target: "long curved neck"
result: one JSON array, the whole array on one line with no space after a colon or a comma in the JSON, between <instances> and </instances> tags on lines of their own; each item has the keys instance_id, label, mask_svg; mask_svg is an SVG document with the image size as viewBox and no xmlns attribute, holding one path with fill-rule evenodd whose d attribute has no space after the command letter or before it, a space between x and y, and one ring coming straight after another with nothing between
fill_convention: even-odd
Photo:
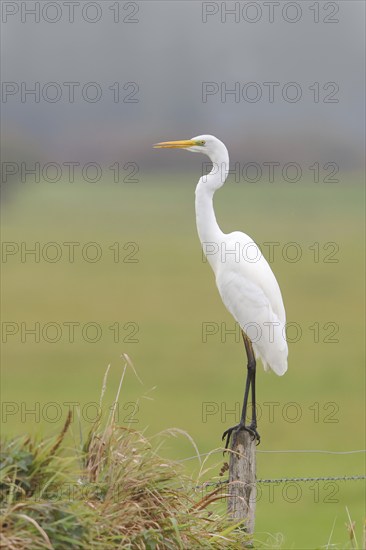
<instances>
[{"instance_id":1,"label":"long curved neck","mask_svg":"<svg viewBox=\"0 0 366 550\"><path fill-rule=\"evenodd\" d=\"M217 222L213 206L213 196L216 190L220 188L224 183L227 177L229 169L229 157L225 146L218 155L212 155L211 160L213 163L213 167L210 173L200 178L196 188L195 199L196 222L199 237L204 251L208 250L207 246L210 242L214 247L222 238L223 234Z\"/></svg>"}]
</instances>

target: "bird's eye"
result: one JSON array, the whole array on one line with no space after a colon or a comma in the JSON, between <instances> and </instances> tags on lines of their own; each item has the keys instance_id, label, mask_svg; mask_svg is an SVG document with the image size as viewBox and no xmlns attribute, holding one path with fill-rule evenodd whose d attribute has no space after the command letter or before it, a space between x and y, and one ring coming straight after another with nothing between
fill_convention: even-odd
<instances>
[{"instance_id":1,"label":"bird's eye","mask_svg":"<svg viewBox=\"0 0 366 550\"><path fill-rule=\"evenodd\" d=\"M203 140L201 140L200 143L200 145L205 145L206 142Z\"/></svg>"}]
</instances>

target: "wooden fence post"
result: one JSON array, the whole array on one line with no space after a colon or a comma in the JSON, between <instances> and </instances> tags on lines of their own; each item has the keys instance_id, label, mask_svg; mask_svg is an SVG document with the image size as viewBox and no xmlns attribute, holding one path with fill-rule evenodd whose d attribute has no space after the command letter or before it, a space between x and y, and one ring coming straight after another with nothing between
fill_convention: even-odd
<instances>
[{"instance_id":1,"label":"wooden fence post","mask_svg":"<svg viewBox=\"0 0 366 550\"><path fill-rule=\"evenodd\" d=\"M248 534L253 534L255 522L256 494L256 441L249 432L242 430L233 433L229 469L229 484L228 513L233 520L245 519L245 529Z\"/></svg>"}]
</instances>

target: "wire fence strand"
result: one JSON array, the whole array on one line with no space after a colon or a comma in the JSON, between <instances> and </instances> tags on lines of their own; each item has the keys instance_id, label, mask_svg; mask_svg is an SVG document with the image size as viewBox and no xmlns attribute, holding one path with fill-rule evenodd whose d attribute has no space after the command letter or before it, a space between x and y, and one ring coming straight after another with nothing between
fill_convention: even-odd
<instances>
[{"instance_id":1,"label":"wire fence strand","mask_svg":"<svg viewBox=\"0 0 366 550\"><path fill-rule=\"evenodd\" d=\"M316 450L300 450L295 449L291 450L256 450L257 453L263 453L261 454L270 453L276 454L295 453L304 453L340 455L348 455L362 453L366 453L366 449L355 450L343 451L319 450L315 449ZM184 462L212 455L223 452L223 449L217 449L206 453L202 453L198 454L178 460L177 462Z\"/></svg>"},{"instance_id":2,"label":"wire fence strand","mask_svg":"<svg viewBox=\"0 0 366 550\"><path fill-rule=\"evenodd\" d=\"M349 481L366 480L366 475L355 475L351 476L330 476L308 477L277 478L271 479L257 479L256 483L266 484L277 483L275 484L288 483L312 482L325 481ZM214 482L207 482L202 484L195 487L195 489L200 489L208 487L216 487L221 485L225 485L229 483L229 479L225 479Z\"/></svg>"},{"instance_id":3,"label":"wire fence strand","mask_svg":"<svg viewBox=\"0 0 366 550\"><path fill-rule=\"evenodd\" d=\"M328 481L353 481L366 480L366 475L359 474L357 475L329 476L305 477L287 477L268 479L265 478L256 480L256 483L263 484L271 484L311 482ZM344 451L339 451L312 449L283 449L278 450L257 450L256 453L271 454L297 453L318 454L343 455L349 455L366 453L366 449L360 449ZM229 479L205 482L200 485L195 486L195 489L200 489L223 486L229 484ZM182 459L177 461L180 463L213 455L218 453L222 453L223 449L216 449L210 452L197 454L193 456Z\"/></svg>"}]
</instances>

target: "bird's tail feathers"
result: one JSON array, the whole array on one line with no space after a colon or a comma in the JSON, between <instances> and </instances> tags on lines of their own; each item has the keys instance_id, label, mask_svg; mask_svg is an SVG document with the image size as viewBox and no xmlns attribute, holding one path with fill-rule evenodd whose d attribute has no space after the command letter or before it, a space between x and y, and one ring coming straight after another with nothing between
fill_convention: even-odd
<instances>
[{"instance_id":1,"label":"bird's tail feathers","mask_svg":"<svg viewBox=\"0 0 366 550\"><path fill-rule=\"evenodd\" d=\"M272 370L279 376L283 376L286 372L288 368L287 359L286 357L286 360L280 361L282 362L277 362L273 364L270 365L271 370Z\"/></svg>"}]
</instances>

